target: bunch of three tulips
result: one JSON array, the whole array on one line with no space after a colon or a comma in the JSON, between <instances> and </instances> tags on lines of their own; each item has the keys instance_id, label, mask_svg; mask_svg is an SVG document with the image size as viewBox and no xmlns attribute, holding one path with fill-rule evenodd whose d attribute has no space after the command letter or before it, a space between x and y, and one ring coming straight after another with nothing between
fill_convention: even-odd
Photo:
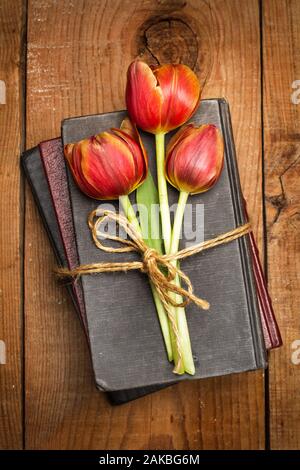
<instances>
[{"instance_id":1,"label":"bunch of three tulips","mask_svg":"<svg viewBox=\"0 0 300 470\"><path fill-rule=\"evenodd\" d=\"M189 124L180 129L169 142L165 159L165 134L189 120L197 108L200 98L200 84L195 74L187 66L170 64L152 68L142 61L134 61L129 67L127 76L126 99L127 108L130 118L126 118L118 129L112 129L74 144L65 145L65 155L75 180L82 191L90 197L102 200L119 199L126 216L140 233L140 226L128 196L145 181L148 171L148 158L136 126L155 135L156 147L157 175L162 231L165 253L172 254L178 251L179 241L185 206L189 194L201 193L211 188L217 180L221 172L223 164L223 141L217 128L210 124L198 127ZM176 373L181 374L185 372L193 375L195 370L188 328L184 308L175 306L172 310L179 334L182 361L179 361L178 346L164 309L155 288L151 286L169 360L174 360ZM167 181L180 191L179 199L172 229L168 200ZM180 296L174 294L174 301L179 304L183 301ZM179 278L173 282L179 283Z\"/></svg>"}]
</instances>

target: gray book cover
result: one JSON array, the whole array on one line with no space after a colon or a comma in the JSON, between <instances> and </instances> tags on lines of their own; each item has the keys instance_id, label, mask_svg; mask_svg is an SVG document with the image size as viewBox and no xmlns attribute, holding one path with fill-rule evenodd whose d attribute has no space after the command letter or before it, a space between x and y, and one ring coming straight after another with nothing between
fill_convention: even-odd
<instances>
[{"instance_id":1,"label":"gray book cover","mask_svg":"<svg viewBox=\"0 0 300 470\"><path fill-rule=\"evenodd\" d=\"M56 214L52 200L51 195L40 154L39 147L35 147L24 152L21 157L21 161L22 167L32 191L33 196L39 212L59 265L64 266L68 265L66 256L60 232ZM84 328L84 322L72 287L69 283L67 287L73 301L81 322Z\"/></svg>"},{"instance_id":2,"label":"gray book cover","mask_svg":"<svg viewBox=\"0 0 300 470\"><path fill-rule=\"evenodd\" d=\"M93 366L98 387L103 390L118 390L162 384L169 384L185 379L195 379L251 370L266 366L266 362L248 240L247 236L226 245L217 247L182 262L182 268L190 277L196 293L208 300L212 306L207 313L190 304L186 309L197 373L192 377L186 375L179 377L172 373L173 366L167 361L160 329L146 276L138 272L108 274L96 276L87 276L82 279ZM220 180L212 190L204 194L191 197L194 211L198 203L204 206L204 239L208 239L231 229L244 222L242 202L230 125L228 106L224 100L203 100L198 111L191 120L197 124L208 123L216 124L225 136L225 164ZM86 197L80 192L69 173L69 185L80 264L105 261L120 261L136 259L136 254L109 254L101 252L93 244L87 224L87 215L100 204ZM112 127L118 127L126 114L124 111L106 114L82 117L65 120L62 127L64 144L74 142ZM155 175L154 136L142 132L142 137L148 152L151 171ZM169 186L170 205L177 202L178 192ZM180 246L185 247L187 240L183 239Z\"/></svg>"}]
</instances>

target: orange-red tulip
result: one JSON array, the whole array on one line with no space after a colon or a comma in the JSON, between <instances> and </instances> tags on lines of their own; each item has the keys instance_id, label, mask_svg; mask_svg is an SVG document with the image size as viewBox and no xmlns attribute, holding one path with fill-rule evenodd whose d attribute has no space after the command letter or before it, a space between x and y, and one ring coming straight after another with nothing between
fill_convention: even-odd
<instances>
[{"instance_id":1,"label":"orange-red tulip","mask_svg":"<svg viewBox=\"0 0 300 470\"><path fill-rule=\"evenodd\" d=\"M196 109L200 98L200 84L198 78L191 69L187 66L179 64L169 64L153 67L149 67L146 63L136 60L129 66L127 75L126 98L127 109L132 120L143 130L156 134L161 133L165 133L182 125L190 118Z\"/></svg>"},{"instance_id":2,"label":"orange-red tulip","mask_svg":"<svg viewBox=\"0 0 300 470\"><path fill-rule=\"evenodd\" d=\"M145 179L147 175L148 165L148 161L146 153L137 131L128 118L123 121L120 129L112 129L73 144L69 144L65 146L64 152L75 181L79 187L86 195L95 199L104 200L112 200L129 194L137 188Z\"/></svg>"},{"instance_id":3,"label":"orange-red tulip","mask_svg":"<svg viewBox=\"0 0 300 470\"><path fill-rule=\"evenodd\" d=\"M188 124L175 134L167 146L167 154L165 164L165 174L168 181L179 190L186 193L195 194L204 192L211 188L217 181L221 173L223 167L224 153L223 139L220 132L216 126L210 124L197 127L192 124Z\"/></svg>"}]
</instances>

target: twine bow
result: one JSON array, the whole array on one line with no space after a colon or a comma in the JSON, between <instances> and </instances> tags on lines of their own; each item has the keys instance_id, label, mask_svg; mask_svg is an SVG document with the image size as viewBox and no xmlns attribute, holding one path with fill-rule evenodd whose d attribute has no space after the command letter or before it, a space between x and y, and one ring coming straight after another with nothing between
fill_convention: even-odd
<instances>
[{"instance_id":1,"label":"twine bow","mask_svg":"<svg viewBox=\"0 0 300 470\"><path fill-rule=\"evenodd\" d=\"M182 356L180 340L173 307L185 307L190 301L206 311L209 307L209 302L195 295L193 290L193 286L189 278L179 267L176 261L184 259L208 249L230 242L247 234L251 230L250 223L245 224L214 238L181 250L174 254L161 254L154 249L147 246L143 239L141 232L121 214L112 211L99 209L91 212L88 218L88 223L95 245L104 252L114 253L135 252L140 253L141 261L113 262L93 263L79 266L71 270L64 268L59 268L57 272L59 276L77 278L83 275L110 272L138 270L148 275L150 281L154 286L169 318L176 341L179 359L176 369L180 367ZM123 229L130 239L124 238L100 231L100 226L109 220L113 221ZM121 243L125 246L114 247L104 245L99 238L99 234L102 238ZM186 286L182 287L180 283L173 283L176 277ZM182 301L178 302L178 295Z\"/></svg>"}]
</instances>

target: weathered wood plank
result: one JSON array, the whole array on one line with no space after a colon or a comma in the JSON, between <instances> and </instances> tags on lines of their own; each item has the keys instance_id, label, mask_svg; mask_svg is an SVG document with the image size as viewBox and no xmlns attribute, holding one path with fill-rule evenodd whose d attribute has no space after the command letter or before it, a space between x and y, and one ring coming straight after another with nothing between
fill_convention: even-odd
<instances>
[{"instance_id":1,"label":"weathered wood plank","mask_svg":"<svg viewBox=\"0 0 300 470\"><path fill-rule=\"evenodd\" d=\"M264 55L264 100L265 144L265 188L268 246L268 273L270 290L283 337L284 347L271 354L270 371L270 444L272 449L294 449L300 447L300 377L299 373L300 339L299 313L300 309L300 244L299 236L300 222L300 134L299 130L300 114L300 2L296 0L265 0L263 13L264 39L263 49Z\"/></svg>"},{"instance_id":2,"label":"weathered wood plank","mask_svg":"<svg viewBox=\"0 0 300 470\"><path fill-rule=\"evenodd\" d=\"M22 113L21 54L22 31L25 12L22 11L22 1L2 0L0 6L0 145L1 149L0 168L0 185L1 189L0 208L0 302L0 337L1 345L0 368L0 449L18 449L22 447L22 379L21 375L22 355L22 318L21 281L22 265L21 261L22 237L22 211L20 207L20 175L19 162L22 140Z\"/></svg>"},{"instance_id":3,"label":"weathered wood plank","mask_svg":"<svg viewBox=\"0 0 300 470\"><path fill-rule=\"evenodd\" d=\"M183 60L194 68L206 84L204 97L227 96L231 106L243 185L257 233L261 230L260 77L259 13L257 1L195 1L134 1L95 2L91 0L62 0L58 2L29 0L27 146L59 134L61 119L69 116L115 110L124 108L124 91L127 65L137 54L152 61ZM118 408L111 408L104 397L94 389L87 351L80 328L64 292L56 284L51 271L54 261L29 194L27 204L25 265L26 271L26 342L27 448L262 448L264 444L264 382L262 372L182 384Z\"/></svg>"}]
</instances>

